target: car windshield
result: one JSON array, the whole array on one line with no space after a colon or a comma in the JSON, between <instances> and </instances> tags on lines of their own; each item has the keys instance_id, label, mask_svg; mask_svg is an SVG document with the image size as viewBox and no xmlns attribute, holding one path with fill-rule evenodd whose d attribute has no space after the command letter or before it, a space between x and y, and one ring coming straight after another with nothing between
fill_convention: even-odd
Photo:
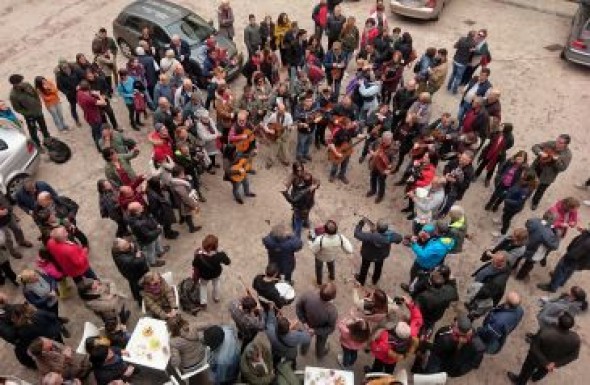
<instances>
[{"instance_id":1,"label":"car windshield","mask_svg":"<svg viewBox=\"0 0 590 385\"><path fill-rule=\"evenodd\" d=\"M182 19L171 27L175 30L179 29L188 39L192 40L201 41L211 35L215 33L214 28L209 25L206 21L198 16L193 14L189 14Z\"/></svg>"}]
</instances>

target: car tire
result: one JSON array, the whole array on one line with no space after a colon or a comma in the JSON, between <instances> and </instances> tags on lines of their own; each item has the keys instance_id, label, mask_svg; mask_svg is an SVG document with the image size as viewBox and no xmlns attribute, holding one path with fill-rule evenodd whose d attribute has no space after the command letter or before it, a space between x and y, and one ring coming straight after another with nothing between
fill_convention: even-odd
<instances>
[{"instance_id":1,"label":"car tire","mask_svg":"<svg viewBox=\"0 0 590 385\"><path fill-rule=\"evenodd\" d=\"M131 47L124 39L120 38L119 40L118 38L118 44L121 52L125 57L129 58L133 56L133 52Z\"/></svg>"},{"instance_id":2,"label":"car tire","mask_svg":"<svg viewBox=\"0 0 590 385\"><path fill-rule=\"evenodd\" d=\"M25 174L19 174L10 180L6 187L6 197L13 203L15 203L15 195L17 191L21 186L25 179L27 179L29 176Z\"/></svg>"}]
</instances>

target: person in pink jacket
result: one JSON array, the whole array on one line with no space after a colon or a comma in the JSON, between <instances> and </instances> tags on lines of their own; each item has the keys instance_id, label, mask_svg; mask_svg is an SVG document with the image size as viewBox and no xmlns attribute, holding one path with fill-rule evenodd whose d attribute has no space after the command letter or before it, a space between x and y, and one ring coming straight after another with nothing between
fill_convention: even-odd
<instances>
[{"instance_id":1,"label":"person in pink jacket","mask_svg":"<svg viewBox=\"0 0 590 385\"><path fill-rule=\"evenodd\" d=\"M338 363L345 369L350 369L356 361L358 352L361 349L365 347L370 337L371 330L368 322L364 319L351 317L339 321L337 327L340 333L340 342L342 349L342 353L338 355Z\"/></svg>"},{"instance_id":2,"label":"person in pink jacket","mask_svg":"<svg viewBox=\"0 0 590 385\"><path fill-rule=\"evenodd\" d=\"M568 197L558 201L552 206L550 207L548 211L554 214L555 218L553 225L561 238L565 238L568 228L575 228L578 224L578 210L580 206L580 201L576 198L572 197Z\"/></svg>"},{"instance_id":3,"label":"person in pink jacket","mask_svg":"<svg viewBox=\"0 0 590 385\"><path fill-rule=\"evenodd\" d=\"M88 259L88 249L83 247L76 243L69 241L67 231L63 225L55 228L51 231L50 238L47 242L46 248L63 274L74 279L75 282L79 282L84 277L98 280L98 278L90 266Z\"/></svg>"}]
</instances>

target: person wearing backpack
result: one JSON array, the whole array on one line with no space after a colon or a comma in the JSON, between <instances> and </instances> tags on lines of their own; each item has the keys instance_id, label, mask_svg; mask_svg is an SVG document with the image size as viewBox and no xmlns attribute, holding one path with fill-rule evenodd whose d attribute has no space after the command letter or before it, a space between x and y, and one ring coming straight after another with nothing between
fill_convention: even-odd
<instances>
[{"instance_id":1,"label":"person wearing backpack","mask_svg":"<svg viewBox=\"0 0 590 385\"><path fill-rule=\"evenodd\" d=\"M329 219L321 229L322 234L312 237L310 243L311 252L315 255L315 265L316 281L318 286L322 286L323 264L327 264L330 282L335 280L335 262L337 257L343 252L347 254L352 254L353 250L352 244L345 236L338 232L338 227L335 221Z\"/></svg>"},{"instance_id":2,"label":"person wearing backpack","mask_svg":"<svg viewBox=\"0 0 590 385\"><path fill-rule=\"evenodd\" d=\"M486 353L491 354L496 354L500 352L508 336L520 323L524 315L524 311L520 303L520 297L518 293L514 292L508 292L505 303L499 305L494 308L488 313L483 322L482 326L477 329L476 333L486 346Z\"/></svg>"}]
</instances>

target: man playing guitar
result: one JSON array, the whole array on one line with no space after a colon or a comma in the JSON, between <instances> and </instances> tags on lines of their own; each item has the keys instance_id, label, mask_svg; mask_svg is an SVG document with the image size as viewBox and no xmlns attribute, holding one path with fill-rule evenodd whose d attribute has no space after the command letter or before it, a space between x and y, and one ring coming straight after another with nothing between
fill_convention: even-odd
<instances>
[{"instance_id":1,"label":"man playing guitar","mask_svg":"<svg viewBox=\"0 0 590 385\"><path fill-rule=\"evenodd\" d=\"M393 141L393 135L391 131L385 131L381 136L381 138L373 142L369 150L370 182L370 190L366 193L366 197L371 197L377 194L375 201L378 205L383 199L385 188L386 177L392 172L392 167L399 149L399 143Z\"/></svg>"},{"instance_id":2,"label":"man playing guitar","mask_svg":"<svg viewBox=\"0 0 590 385\"><path fill-rule=\"evenodd\" d=\"M381 104L377 110L368 116L366 124L368 137L364 145L361 155L359 159L359 163L363 162L369 152L370 147L379 139L384 131L391 131L392 114L389 108L388 104Z\"/></svg>"},{"instance_id":3,"label":"man playing guitar","mask_svg":"<svg viewBox=\"0 0 590 385\"><path fill-rule=\"evenodd\" d=\"M309 154L309 150L314 136L314 130L316 126L317 110L313 98L313 93L307 93L301 103L295 108L295 119L298 131L296 153L296 160L304 163L312 159Z\"/></svg>"},{"instance_id":4,"label":"man playing guitar","mask_svg":"<svg viewBox=\"0 0 590 385\"><path fill-rule=\"evenodd\" d=\"M229 144L235 145L237 151L241 157L248 158L250 163L248 172L255 175L255 171L251 169L251 158L256 155L257 147L253 128L248 122L248 111L240 110L237 114L236 122L232 126L228 135Z\"/></svg>"},{"instance_id":5,"label":"man playing guitar","mask_svg":"<svg viewBox=\"0 0 590 385\"><path fill-rule=\"evenodd\" d=\"M272 113L263 121L262 126L265 134L275 142L277 147L277 157L283 165L288 166L287 154L288 150L287 149L289 134L289 132L293 124L293 119L290 113L286 111L286 106L280 101L277 105L276 111Z\"/></svg>"},{"instance_id":6,"label":"man playing guitar","mask_svg":"<svg viewBox=\"0 0 590 385\"><path fill-rule=\"evenodd\" d=\"M254 197L257 195L250 191L249 182L247 172L248 164L249 160L239 153L234 145L228 143L223 150L223 166L225 174L224 179L230 181L232 185L232 191L235 201L240 204L244 204L242 196L240 193L240 185L243 188L244 196L249 197Z\"/></svg>"},{"instance_id":7,"label":"man playing guitar","mask_svg":"<svg viewBox=\"0 0 590 385\"><path fill-rule=\"evenodd\" d=\"M364 135L359 136L360 140L352 144L352 139L355 135L354 127L351 121L346 117L334 116L331 123L327 126L330 130L330 138L328 147L329 153L329 159L332 163L329 180L331 182L335 182L336 176L345 184L349 183L346 174L350 158L353 151L353 147L365 139Z\"/></svg>"},{"instance_id":8,"label":"man playing guitar","mask_svg":"<svg viewBox=\"0 0 590 385\"><path fill-rule=\"evenodd\" d=\"M317 124L315 134L315 138L314 142L317 149L321 146L326 146L325 135L325 131L330 119L330 111L333 107L331 90L329 86L324 86L320 88L320 92L317 98L316 102L322 114L321 117Z\"/></svg>"}]
</instances>

